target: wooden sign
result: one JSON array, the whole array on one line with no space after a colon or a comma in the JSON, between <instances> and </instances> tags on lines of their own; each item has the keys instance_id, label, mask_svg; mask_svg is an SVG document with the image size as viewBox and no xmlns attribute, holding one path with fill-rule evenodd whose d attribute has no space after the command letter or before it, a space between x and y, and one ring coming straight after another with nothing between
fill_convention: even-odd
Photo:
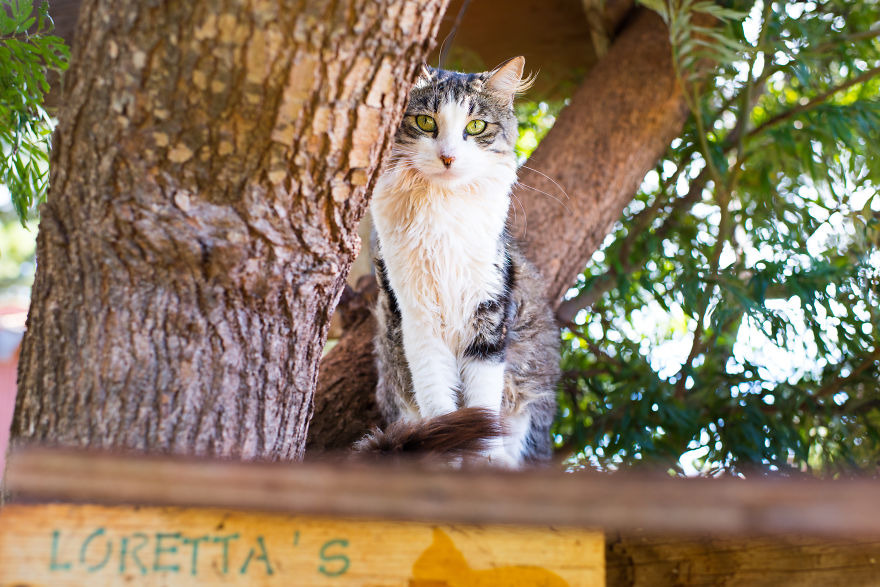
<instances>
[{"instance_id":1,"label":"wooden sign","mask_svg":"<svg viewBox=\"0 0 880 587\"><path fill-rule=\"evenodd\" d=\"M214 509L53 504L49 505L10 505L0 510L0 585L119 585L128 584L188 585L206 583L241 585L349 585L433 587L526 585L565 586L604 586L604 540L601 532L565 529L431 524L353 520L240 512Z\"/></svg>"}]
</instances>

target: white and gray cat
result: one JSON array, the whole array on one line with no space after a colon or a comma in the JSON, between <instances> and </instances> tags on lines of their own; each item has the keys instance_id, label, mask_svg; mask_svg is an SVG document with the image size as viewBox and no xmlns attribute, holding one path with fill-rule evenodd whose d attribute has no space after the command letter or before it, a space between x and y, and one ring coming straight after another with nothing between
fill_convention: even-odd
<instances>
[{"instance_id":1,"label":"white and gray cat","mask_svg":"<svg viewBox=\"0 0 880 587\"><path fill-rule=\"evenodd\" d=\"M513 467L550 458L552 447L549 430L556 411L555 386L559 374L558 333L534 268L523 258L506 230L511 189L517 178L514 145L517 138L517 123L513 108L514 95L526 85L522 78L524 59L518 56L490 72L467 74L425 67L411 92L406 112L396 136L391 158L373 192L371 207L374 224L373 253L380 290L377 307L378 331L375 340L378 375L377 400L389 428L359 442L360 451L394 451L393 430L420 430L442 441L419 444L441 452L443 441L451 446L467 444L467 435L484 434L478 424L481 412L499 416L504 434L483 439L482 452L492 464Z\"/></svg>"}]
</instances>

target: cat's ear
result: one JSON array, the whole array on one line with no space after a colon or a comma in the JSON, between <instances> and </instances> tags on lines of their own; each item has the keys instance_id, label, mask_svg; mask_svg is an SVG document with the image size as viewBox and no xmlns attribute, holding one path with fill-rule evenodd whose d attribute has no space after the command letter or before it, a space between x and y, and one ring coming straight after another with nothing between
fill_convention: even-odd
<instances>
[{"instance_id":1,"label":"cat's ear","mask_svg":"<svg viewBox=\"0 0 880 587\"><path fill-rule=\"evenodd\" d=\"M428 85L433 75L431 68L427 64L423 62L418 69L418 76L413 88L420 88Z\"/></svg>"},{"instance_id":2,"label":"cat's ear","mask_svg":"<svg viewBox=\"0 0 880 587\"><path fill-rule=\"evenodd\" d=\"M525 61L524 56L518 56L510 59L497 67L489 73L484 87L491 91L501 95L507 97L512 101L515 94L525 91L533 82L533 78L529 77L523 80L523 73Z\"/></svg>"}]
</instances>

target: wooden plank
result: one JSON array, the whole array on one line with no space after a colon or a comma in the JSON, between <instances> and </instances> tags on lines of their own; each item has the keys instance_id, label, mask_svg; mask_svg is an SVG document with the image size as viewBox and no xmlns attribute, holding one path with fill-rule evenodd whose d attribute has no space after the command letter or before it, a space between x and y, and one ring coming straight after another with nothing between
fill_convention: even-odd
<instances>
[{"instance_id":1,"label":"wooden plank","mask_svg":"<svg viewBox=\"0 0 880 587\"><path fill-rule=\"evenodd\" d=\"M675 479L664 476L650 478L627 475L569 474L551 471L514 472L487 470L450 471L375 463L326 462L294 464L243 463L128 456L33 449L12 454L7 475L8 488L16 499L77 501L104 503L211 507L264 510L313 515L478 524L506 524L600 528L610 531L642 529L655 533L752 535L804 533L826 536L880 536L880 508L876 507L880 486L877 480L751 479Z\"/></svg>"},{"instance_id":2,"label":"wooden plank","mask_svg":"<svg viewBox=\"0 0 880 587\"><path fill-rule=\"evenodd\" d=\"M743 539L739 538L707 537L697 540L670 539L640 534L609 537L606 552L607 587L653 587L659 585L695 586L714 585L761 587L851 587L880 585L880 540L831 540L808 536L780 536Z\"/></svg>"},{"instance_id":3,"label":"wooden plank","mask_svg":"<svg viewBox=\"0 0 880 587\"><path fill-rule=\"evenodd\" d=\"M10 505L0 511L0 585L99 585L135 584L190 585L194 583L253 585L409 585L413 586L530 585L604 585L604 539L602 533L567 529L433 525L413 523L336 519L204 509L55 504L47 505Z\"/></svg>"}]
</instances>

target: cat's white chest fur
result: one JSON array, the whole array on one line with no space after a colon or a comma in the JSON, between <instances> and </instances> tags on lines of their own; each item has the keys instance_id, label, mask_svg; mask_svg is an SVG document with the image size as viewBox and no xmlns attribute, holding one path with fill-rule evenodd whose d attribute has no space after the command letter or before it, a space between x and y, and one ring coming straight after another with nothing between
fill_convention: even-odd
<instances>
[{"instance_id":1,"label":"cat's white chest fur","mask_svg":"<svg viewBox=\"0 0 880 587\"><path fill-rule=\"evenodd\" d=\"M481 302L497 296L503 287L502 276L496 264L501 263L498 252L499 238L504 228L509 204L506 187L491 184L471 189L445 192L439 189L413 190L411 185L401 185L386 175L374 191L371 207L390 283L396 294L405 320L414 320L443 340L455 351L463 353L462 341L466 341L474 312Z\"/></svg>"}]
</instances>

